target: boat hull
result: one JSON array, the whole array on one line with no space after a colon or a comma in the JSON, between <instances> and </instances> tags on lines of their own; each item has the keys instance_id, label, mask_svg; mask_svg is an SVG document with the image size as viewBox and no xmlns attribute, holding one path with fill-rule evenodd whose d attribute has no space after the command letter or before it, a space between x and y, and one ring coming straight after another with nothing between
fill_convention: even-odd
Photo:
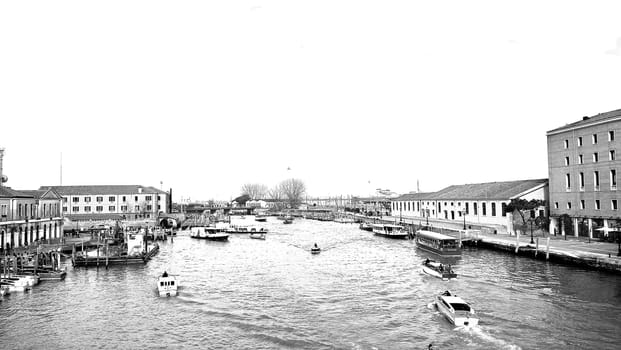
<instances>
[{"instance_id":1,"label":"boat hull","mask_svg":"<svg viewBox=\"0 0 621 350\"><path fill-rule=\"evenodd\" d=\"M406 239L408 238L408 234L406 233L386 234L382 233L374 232L375 235L388 238L395 239Z\"/></svg>"},{"instance_id":2,"label":"boat hull","mask_svg":"<svg viewBox=\"0 0 621 350\"><path fill-rule=\"evenodd\" d=\"M208 240L215 241L227 241L229 236L227 235L212 235L208 236L191 236L191 238Z\"/></svg>"},{"instance_id":3,"label":"boat hull","mask_svg":"<svg viewBox=\"0 0 621 350\"><path fill-rule=\"evenodd\" d=\"M435 303L436 307L440 313L444 315L447 320L456 326L465 326L470 327L478 325L479 320L475 317L474 313L467 312L461 311L457 313L447 307L443 302L440 296L438 296Z\"/></svg>"}]
</instances>

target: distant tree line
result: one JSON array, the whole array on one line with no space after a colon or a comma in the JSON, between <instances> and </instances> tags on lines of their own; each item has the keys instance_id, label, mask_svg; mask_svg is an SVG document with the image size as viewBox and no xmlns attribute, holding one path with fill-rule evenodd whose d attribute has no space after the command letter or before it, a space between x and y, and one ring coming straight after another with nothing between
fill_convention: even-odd
<instances>
[{"instance_id":1,"label":"distant tree line","mask_svg":"<svg viewBox=\"0 0 621 350\"><path fill-rule=\"evenodd\" d=\"M301 205L306 194L306 187L304 182L299 179L291 178L282 181L274 187L269 188L265 185L256 183L248 183L243 185L241 189L241 196L248 196L240 199L254 200L263 199L270 199L275 201L284 203L287 208L297 208Z\"/></svg>"}]
</instances>

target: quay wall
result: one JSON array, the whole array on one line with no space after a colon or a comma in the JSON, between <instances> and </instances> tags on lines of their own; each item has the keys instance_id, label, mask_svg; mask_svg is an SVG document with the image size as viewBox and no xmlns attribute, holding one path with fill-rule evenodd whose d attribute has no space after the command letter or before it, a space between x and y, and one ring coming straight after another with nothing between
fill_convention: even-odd
<instances>
[{"instance_id":1,"label":"quay wall","mask_svg":"<svg viewBox=\"0 0 621 350\"><path fill-rule=\"evenodd\" d=\"M587 268L619 274L621 274L621 259L612 256L608 257L604 255L596 254L586 254L583 252L570 252L555 250L552 247L549 252L549 261ZM508 252L533 259L546 260L546 249L545 245L540 245L538 251L535 246L521 244L516 254L516 244L502 241L496 241L488 240L484 237L477 241L465 242L465 245Z\"/></svg>"}]
</instances>

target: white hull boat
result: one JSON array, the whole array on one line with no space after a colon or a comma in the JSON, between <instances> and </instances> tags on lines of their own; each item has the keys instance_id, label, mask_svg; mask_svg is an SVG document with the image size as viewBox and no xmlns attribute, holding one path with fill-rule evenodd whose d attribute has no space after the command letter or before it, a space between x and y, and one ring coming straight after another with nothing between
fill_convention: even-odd
<instances>
[{"instance_id":1,"label":"white hull boat","mask_svg":"<svg viewBox=\"0 0 621 350\"><path fill-rule=\"evenodd\" d=\"M164 274L158 278L158 292L160 297L176 296L178 291L179 281L177 277L178 276L168 275L165 271Z\"/></svg>"},{"instance_id":2,"label":"white hull boat","mask_svg":"<svg viewBox=\"0 0 621 350\"><path fill-rule=\"evenodd\" d=\"M474 310L461 298L449 291L446 291L436 296L435 304L439 312L443 314L450 322L457 326L476 326L479 322L478 318L476 318Z\"/></svg>"}]
</instances>

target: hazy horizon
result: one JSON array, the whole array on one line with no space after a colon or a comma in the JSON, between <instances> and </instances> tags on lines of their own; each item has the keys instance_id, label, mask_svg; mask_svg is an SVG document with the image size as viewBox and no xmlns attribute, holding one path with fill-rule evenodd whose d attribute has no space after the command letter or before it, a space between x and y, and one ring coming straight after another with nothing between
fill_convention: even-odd
<instances>
[{"instance_id":1,"label":"hazy horizon","mask_svg":"<svg viewBox=\"0 0 621 350\"><path fill-rule=\"evenodd\" d=\"M44 185L60 185L60 157L62 156L62 185L108 185L137 184L172 190L174 199L227 200L238 196L244 183L261 183L271 187L288 177L304 180L309 196L370 195L378 188L404 193L416 190L418 179L421 192L435 191L456 184L548 178L546 132L592 115L621 108L621 27L619 2L459 1L427 2L395 1L300 2L296 1L189 1L178 3L160 1L54 2L0 2L0 148L6 148L3 171L13 189L36 189Z\"/></svg>"}]
</instances>

